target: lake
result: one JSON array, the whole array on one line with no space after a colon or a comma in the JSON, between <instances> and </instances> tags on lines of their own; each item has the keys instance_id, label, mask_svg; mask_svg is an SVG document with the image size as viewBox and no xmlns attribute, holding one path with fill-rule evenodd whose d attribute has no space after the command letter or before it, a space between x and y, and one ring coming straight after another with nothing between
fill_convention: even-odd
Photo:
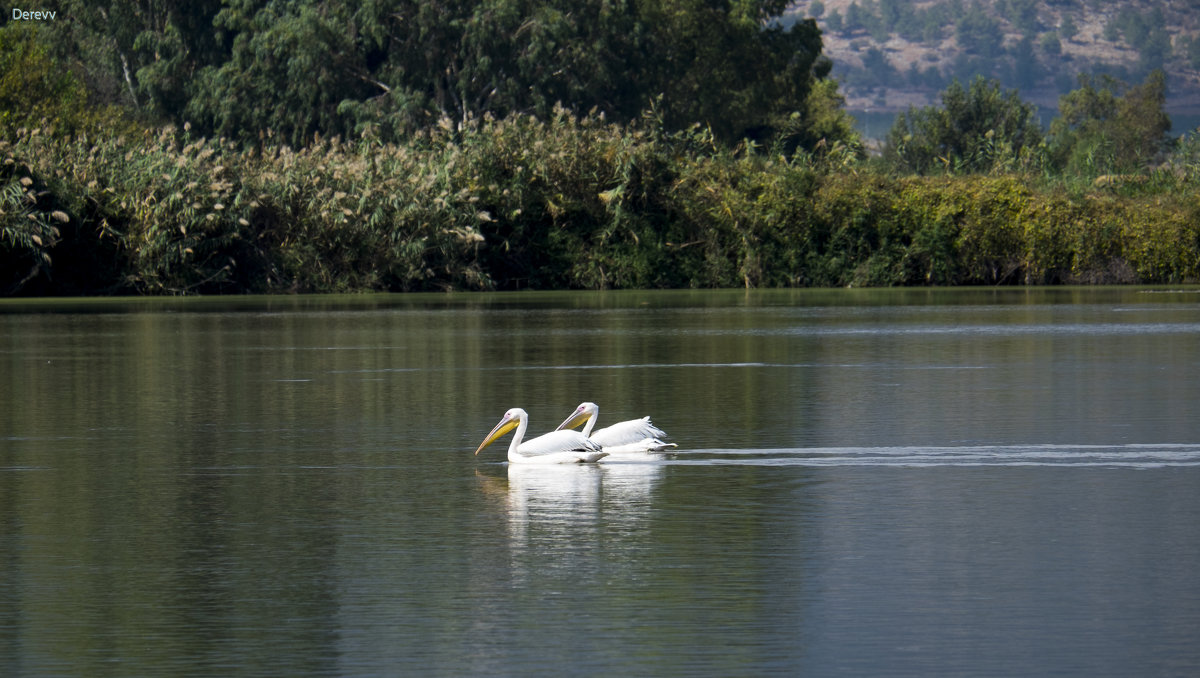
<instances>
[{"instance_id":1,"label":"lake","mask_svg":"<svg viewBox=\"0 0 1200 678\"><path fill-rule=\"evenodd\" d=\"M956 675L1193 676L1200 672L1200 290L1196 288L1051 288L1031 289L688 291L0 301L0 674L7 676L550 676ZM599 426L650 414L678 448L564 467L508 466L507 440L471 454L508 407L526 408L534 434L552 430L585 399L600 404Z\"/></svg>"}]
</instances>

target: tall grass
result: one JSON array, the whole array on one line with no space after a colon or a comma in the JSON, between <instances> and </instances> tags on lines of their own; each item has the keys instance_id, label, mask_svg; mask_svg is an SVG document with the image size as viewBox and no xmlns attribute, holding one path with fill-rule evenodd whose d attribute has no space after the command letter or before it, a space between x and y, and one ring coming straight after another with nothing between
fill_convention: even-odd
<instances>
[{"instance_id":1,"label":"tall grass","mask_svg":"<svg viewBox=\"0 0 1200 678\"><path fill-rule=\"evenodd\" d=\"M4 294L295 292L468 289L993 284L1200 281L1200 173L1173 169L1136 182L1058 184L1014 170L989 176L897 177L869 169L836 148L788 157L771 149L719 146L703 128L667 134L652 116L628 127L558 111L549 121L520 116L440 124L399 144L316 139L299 151L265 138L257 149L168 129L117 136L96 132L66 136L24 129L0 149L0 290Z\"/></svg>"}]
</instances>

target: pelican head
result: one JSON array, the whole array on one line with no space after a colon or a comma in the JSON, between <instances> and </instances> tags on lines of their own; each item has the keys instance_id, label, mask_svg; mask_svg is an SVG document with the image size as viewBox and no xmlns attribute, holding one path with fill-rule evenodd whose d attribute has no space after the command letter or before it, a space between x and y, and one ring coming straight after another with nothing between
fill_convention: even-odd
<instances>
[{"instance_id":1,"label":"pelican head","mask_svg":"<svg viewBox=\"0 0 1200 678\"><path fill-rule=\"evenodd\" d=\"M520 408L512 408L505 413L500 421L485 438L475 452L476 455L498 439L520 425L522 421L527 420L528 416L526 412Z\"/></svg>"},{"instance_id":2,"label":"pelican head","mask_svg":"<svg viewBox=\"0 0 1200 678\"><path fill-rule=\"evenodd\" d=\"M556 430L573 429L585 423L590 419L596 416L598 412L598 406L592 402L584 402L578 406L572 414L558 426Z\"/></svg>"}]
</instances>

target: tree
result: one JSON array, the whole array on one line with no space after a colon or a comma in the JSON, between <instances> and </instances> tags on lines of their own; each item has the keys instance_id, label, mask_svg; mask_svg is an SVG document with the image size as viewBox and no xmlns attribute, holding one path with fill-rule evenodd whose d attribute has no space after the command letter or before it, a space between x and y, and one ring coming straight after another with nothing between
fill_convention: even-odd
<instances>
[{"instance_id":1,"label":"tree","mask_svg":"<svg viewBox=\"0 0 1200 678\"><path fill-rule=\"evenodd\" d=\"M1053 57L1057 57L1061 55L1062 51L1062 45L1057 34L1053 32L1049 32L1042 35L1039 40L1039 44L1043 52L1047 55ZM1025 51L1027 47L1022 44L1021 51ZM1033 48L1030 43L1027 48Z\"/></svg>"},{"instance_id":2,"label":"tree","mask_svg":"<svg viewBox=\"0 0 1200 678\"><path fill-rule=\"evenodd\" d=\"M295 3L285 6L270 3L258 8L253 0L230 3L217 14L213 24L235 36L229 60L201 68L183 114L203 131L233 138L253 139L269 130L291 144L300 145L317 133L342 135L351 131L337 110L343 99L367 98L377 92L366 79L365 56L356 43L356 33L347 30L348 17L314 2Z\"/></svg>"},{"instance_id":3,"label":"tree","mask_svg":"<svg viewBox=\"0 0 1200 678\"><path fill-rule=\"evenodd\" d=\"M855 128L855 120L846 112L844 97L839 93L836 81L829 79L817 81L807 99L804 110L795 112L779 125L778 137L785 151L793 151L798 148L828 151L840 142L844 148L850 149L855 156L865 157L861 136Z\"/></svg>"},{"instance_id":4,"label":"tree","mask_svg":"<svg viewBox=\"0 0 1200 678\"><path fill-rule=\"evenodd\" d=\"M1020 88L1033 88L1041 75L1042 70L1033 47L1033 41L1028 35L1020 40L1012 51L1013 57L1013 76L1012 81ZM1042 43L1044 51L1053 56L1058 56L1059 52L1051 52L1054 46L1060 46L1055 39L1052 46L1047 47L1047 40L1043 38Z\"/></svg>"},{"instance_id":5,"label":"tree","mask_svg":"<svg viewBox=\"0 0 1200 678\"><path fill-rule=\"evenodd\" d=\"M814 80L826 77L832 64L820 57L821 37L815 21L809 18L786 28L766 21L782 14L789 4L786 0L716 3L705 0L676 0L672 2L643 2L635 32L646 35L637 57L620 64L626 77L619 91L632 92L638 113L656 96L661 94L664 118L671 127L682 128L697 122L712 128L719 138L737 142L745 135L779 127L780 119L803 109ZM578 92L582 108L604 105L592 99L591 88Z\"/></svg>"},{"instance_id":6,"label":"tree","mask_svg":"<svg viewBox=\"0 0 1200 678\"><path fill-rule=\"evenodd\" d=\"M1184 53L1186 56L1188 64L1194 69L1200 69L1200 37L1194 37L1189 40L1185 40L1183 44L1184 48Z\"/></svg>"},{"instance_id":7,"label":"tree","mask_svg":"<svg viewBox=\"0 0 1200 678\"><path fill-rule=\"evenodd\" d=\"M1135 171L1154 161L1168 147L1171 122L1164 110L1166 83L1164 72L1156 70L1140 85L1131 87L1109 76L1096 77L1080 75L1079 88L1061 97L1059 101L1059 115L1051 124L1050 131L1052 155L1058 165L1068 172L1080 174L1098 174Z\"/></svg>"},{"instance_id":8,"label":"tree","mask_svg":"<svg viewBox=\"0 0 1200 678\"><path fill-rule=\"evenodd\" d=\"M847 9L843 22L843 30L847 32L854 32L865 28L866 14L857 2L852 2Z\"/></svg>"},{"instance_id":9,"label":"tree","mask_svg":"<svg viewBox=\"0 0 1200 678\"><path fill-rule=\"evenodd\" d=\"M110 0L103 2L88 0L58 0L60 19L49 23L42 35L53 48L55 56L61 63L69 65L87 85L91 99L100 104L118 103L126 107L163 115L177 114L186 102L188 84L198 68L223 58L229 50L222 33L213 30L213 19L222 6L220 0Z\"/></svg>"},{"instance_id":10,"label":"tree","mask_svg":"<svg viewBox=\"0 0 1200 678\"><path fill-rule=\"evenodd\" d=\"M986 58L992 58L997 56L1001 53L1003 34L998 23L976 2L956 23L956 37L958 44L968 52Z\"/></svg>"},{"instance_id":11,"label":"tree","mask_svg":"<svg viewBox=\"0 0 1200 678\"><path fill-rule=\"evenodd\" d=\"M896 70L891 64L884 53L876 47L870 47L862 56L864 77L862 84L873 86L885 86L894 81L897 75Z\"/></svg>"},{"instance_id":12,"label":"tree","mask_svg":"<svg viewBox=\"0 0 1200 678\"><path fill-rule=\"evenodd\" d=\"M833 10L826 19L826 26L829 31L835 33L841 33L845 30L842 15L837 10Z\"/></svg>"},{"instance_id":13,"label":"tree","mask_svg":"<svg viewBox=\"0 0 1200 678\"><path fill-rule=\"evenodd\" d=\"M1023 34L1030 35L1036 32L1039 26L1037 0L1005 0L1002 4L1005 14L1014 27Z\"/></svg>"},{"instance_id":14,"label":"tree","mask_svg":"<svg viewBox=\"0 0 1200 678\"><path fill-rule=\"evenodd\" d=\"M384 134L399 134L445 117L453 120L524 113L547 117L559 103L580 112L595 108L619 121L634 120L655 100L664 121L675 129L698 123L711 127L718 137L731 141L773 126L794 111L801 111L813 82L828 73L828 63L820 60L821 38L814 19L803 20L786 27L776 21L787 7L786 0L742 0L718 3L707 0L628 0L585 4L566 0L377 0L352 7L313 0L286 3L257 0L230 0L213 23L232 38L229 59L200 70L186 113L204 129L227 135L250 137L270 127L295 143L316 133L348 134L372 128Z\"/></svg>"},{"instance_id":15,"label":"tree","mask_svg":"<svg viewBox=\"0 0 1200 678\"><path fill-rule=\"evenodd\" d=\"M53 57L71 64L100 103L117 101L152 118L192 123L195 132L257 143L265 134L298 146L315 136L368 134L391 139L449 118L454 121L519 113L548 118L559 104L580 114L594 109L619 122L637 120L653 101L660 118L673 130L701 123L723 141L735 143L747 135L761 138L792 124L792 113L804 113L809 91L830 72L815 19L781 23L789 0L610 0L582 3L571 0L371 0L336 4L327 0L108 0L61 0L70 19L46 28Z\"/></svg>"},{"instance_id":16,"label":"tree","mask_svg":"<svg viewBox=\"0 0 1200 678\"><path fill-rule=\"evenodd\" d=\"M79 125L85 117L86 90L72 73L61 68L51 57L40 30L11 23L0 29L0 129L6 137L21 126L36 127L45 122L63 131L70 131Z\"/></svg>"},{"instance_id":17,"label":"tree","mask_svg":"<svg viewBox=\"0 0 1200 678\"><path fill-rule=\"evenodd\" d=\"M1037 125L1035 107L1019 99L1015 89L1003 93L998 82L976 77L967 90L956 79L942 94L942 108L911 109L899 116L887 136L884 153L890 164L902 170L927 173L939 167L966 172L986 172L1001 168L1018 157L1024 149L1035 147L1042 142L1042 129Z\"/></svg>"},{"instance_id":18,"label":"tree","mask_svg":"<svg viewBox=\"0 0 1200 678\"><path fill-rule=\"evenodd\" d=\"M1063 16L1063 18L1058 28L1058 32L1061 37L1069 42L1072 41L1079 31L1078 27L1070 15Z\"/></svg>"}]
</instances>

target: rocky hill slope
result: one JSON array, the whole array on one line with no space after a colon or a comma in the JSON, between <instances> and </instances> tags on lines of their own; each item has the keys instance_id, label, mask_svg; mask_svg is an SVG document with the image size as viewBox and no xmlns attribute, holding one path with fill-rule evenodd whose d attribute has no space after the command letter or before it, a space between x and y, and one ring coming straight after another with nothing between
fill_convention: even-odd
<instances>
[{"instance_id":1,"label":"rocky hill slope","mask_svg":"<svg viewBox=\"0 0 1200 678\"><path fill-rule=\"evenodd\" d=\"M1053 110L1060 95L1078 86L1078 74L1107 74L1129 83L1140 82L1151 69L1161 68L1168 74L1168 112L1191 128L1200 114L1200 3L1195 0L1136 0L1117 3L1097 0L800 0L789 13L790 18L816 17L824 35L824 53L834 61L834 74L847 98L848 111L894 112L937 103L939 93L955 78L966 82L978 74L997 79L1006 87L1018 89L1024 99Z\"/></svg>"}]
</instances>

